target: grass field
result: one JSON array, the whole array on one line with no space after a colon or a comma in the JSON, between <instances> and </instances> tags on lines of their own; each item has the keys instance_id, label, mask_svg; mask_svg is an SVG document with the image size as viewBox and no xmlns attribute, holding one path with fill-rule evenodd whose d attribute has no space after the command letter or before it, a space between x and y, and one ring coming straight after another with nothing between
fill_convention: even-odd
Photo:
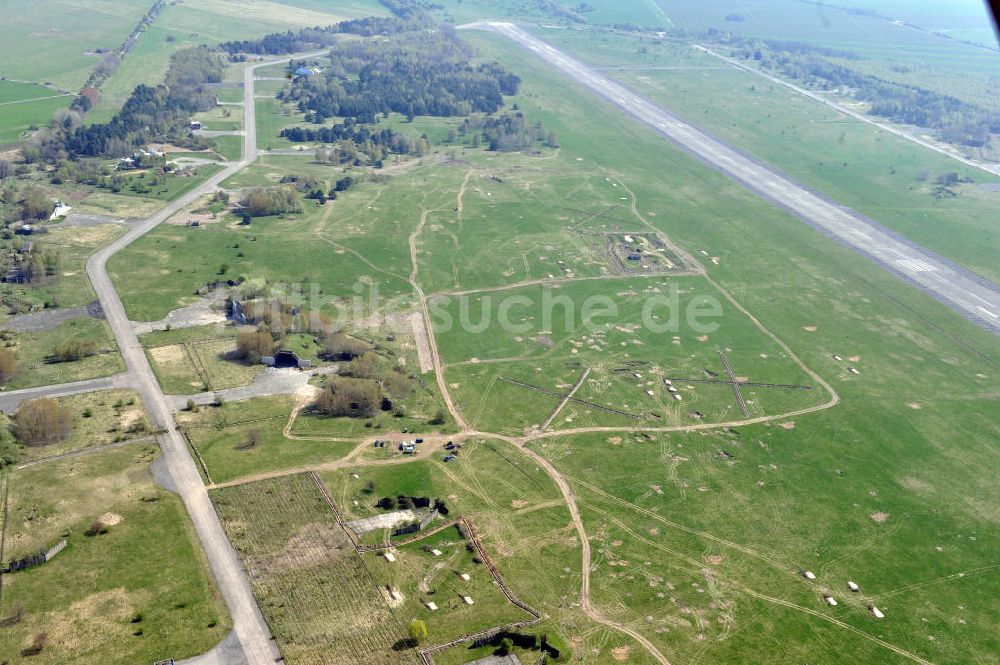
<instances>
[{"instance_id":1,"label":"grass field","mask_svg":"<svg viewBox=\"0 0 1000 665\"><path fill-rule=\"evenodd\" d=\"M729 143L748 152L844 205L851 207L920 244L996 282L1000 277L993 256L1000 252L1000 235L988 221L1000 211L1000 195L980 188L979 183L999 181L997 177L959 163L865 123L860 122L793 91L732 68L718 69L719 61L697 53L682 44L645 44L645 53L637 54L636 40L612 36L596 36L549 30L544 36L586 61L610 68L607 74ZM957 197L938 199L931 195L935 177L954 170L975 182L961 186ZM637 62L647 69L627 69ZM653 67L679 67L666 70Z\"/></svg>"},{"instance_id":2,"label":"grass field","mask_svg":"<svg viewBox=\"0 0 1000 665\"><path fill-rule=\"evenodd\" d=\"M542 469L516 449L499 441L477 439L466 441L457 459L443 464L444 450L431 458L393 466L363 466L321 473L346 520L368 517L382 512L374 506L379 497L400 495L436 497L445 500L452 516L463 515L473 522L484 545L509 587L522 599L544 614L544 621L524 630L573 644L574 662L611 663L613 648L631 647L633 663L652 663L630 639L608 631L582 617L575 606L579 599L579 544L558 491ZM463 567L447 565L436 571L428 571L428 580L446 585L435 594L419 593L415 599L403 588L406 619L419 616L427 622L430 645L449 640L459 628L439 596L464 581L450 579L451 570ZM416 552L409 546L400 549L396 564L380 563L377 570L394 575L385 582L398 581L401 587L419 573L412 568L439 560L422 551L418 542ZM464 645L434 654L434 661L443 665L456 665L489 655L493 648L471 649ZM433 600L440 608L434 612L413 605L424 597ZM519 654L523 663L534 662L540 657L538 651ZM447 542L456 541L457 532L452 529L437 537ZM476 565L469 573L473 580L487 573L483 567ZM496 620L526 618L497 612ZM444 557L453 555L453 546L440 547Z\"/></svg>"},{"instance_id":3,"label":"grass field","mask_svg":"<svg viewBox=\"0 0 1000 665\"><path fill-rule=\"evenodd\" d=\"M16 142L30 126L42 126L47 123L56 109L67 106L72 98L55 89L35 84L0 80L0 141L0 145Z\"/></svg>"},{"instance_id":4,"label":"grass field","mask_svg":"<svg viewBox=\"0 0 1000 665\"><path fill-rule=\"evenodd\" d=\"M12 333L13 347L20 371L7 386L8 390L63 383L107 376L124 370L125 366L106 321L85 317L67 320L52 331L29 333ZM68 362L53 362L50 357L56 348L71 341L94 341L99 349L97 354L80 360Z\"/></svg>"},{"instance_id":5,"label":"grass field","mask_svg":"<svg viewBox=\"0 0 1000 665\"><path fill-rule=\"evenodd\" d=\"M740 663L750 653L773 653L775 660L902 662L908 653L940 663L993 658L1000 607L992 599L999 580L985 544L997 536L991 489L979 463L997 434L997 423L988 414L998 360L992 337L783 214L772 210L666 147L652 150L645 131L630 124L603 125L614 112L572 86L558 84L536 61L491 37L469 36L487 53L499 53L527 79L518 103L529 115L540 113L559 134L563 154L595 159L627 181L630 173L662 173L685 185L682 192L659 178L629 184L643 210L653 201L676 211L653 222L689 252L704 248L723 260L706 266L709 274L833 385L842 400L835 409L767 424L705 432L639 435L612 432L550 437L531 444L569 477L595 548L595 600L611 618L633 625L673 658ZM686 216L677 199L699 199L700 215ZM887 619L875 624L865 604L885 606ZM858 598L843 591L847 579L856 579L863 589ZM799 568L815 570L818 580L811 584L799 575ZM824 591L841 601L836 609L823 604ZM879 637L906 654L890 651L869 638ZM739 201L738 215L722 209Z\"/></svg>"},{"instance_id":6,"label":"grass field","mask_svg":"<svg viewBox=\"0 0 1000 665\"><path fill-rule=\"evenodd\" d=\"M151 430L149 422L135 392L128 390L109 390L58 398L54 400L71 415L73 425L70 433L63 441L50 445L38 447L22 447L22 460L30 461L103 446L149 435Z\"/></svg>"},{"instance_id":7,"label":"grass field","mask_svg":"<svg viewBox=\"0 0 1000 665\"><path fill-rule=\"evenodd\" d=\"M922 61L937 68L951 70L988 70L995 67L995 60L985 57L982 49L944 39L928 32L897 24L883 18L849 12L844 8L774 0L748 0L737 4L724 0L708 0L700 3L689 0L663 0L660 5L678 27L703 30L712 27L764 38L815 43L829 47L853 51L867 58L902 61ZM740 14L746 19L742 22L725 21L725 16L733 13Z\"/></svg>"},{"instance_id":8,"label":"grass field","mask_svg":"<svg viewBox=\"0 0 1000 665\"><path fill-rule=\"evenodd\" d=\"M59 253L61 260L60 272L37 284L4 284L6 299L21 303L26 309L42 306L52 308L68 308L86 305L96 298L86 273L85 266L87 258L100 247L124 233L124 226L117 224L103 224L89 227L69 227L51 226L48 233L33 236L30 241L39 250L54 250Z\"/></svg>"},{"instance_id":9,"label":"grass field","mask_svg":"<svg viewBox=\"0 0 1000 665\"><path fill-rule=\"evenodd\" d=\"M164 391L168 394L191 394L212 390L219 390L248 384L264 367L245 364L235 359L236 343L236 328L210 325L192 328L155 332L144 335L141 339L151 364Z\"/></svg>"},{"instance_id":10,"label":"grass field","mask_svg":"<svg viewBox=\"0 0 1000 665\"><path fill-rule=\"evenodd\" d=\"M90 55L97 48L118 48L152 4L144 0L126 0L119 2L112 0L56 0L52 2L38 3L31 0L12 0L4 6L5 24L8 30L4 43L0 74L11 79L50 83L74 93L83 85L100 56Z\"/></svg>"},{"instance_id":11,"label":"grass field","mask_svg":"<svg viewBox=\"0 0 1000 665\"><path fill-rule=\"evenodd\" d=\"M433 643L447 642L464 634L532 618L529 614L508 602L485 565L476 562L477 553L455 526L395 548L392 552L396 561L390 563L380 552L367 552L363 556L386 600L400 616L421 619L428 625L428 640ZM402 598L396 600L388 589L398 591ZM472 606L463 602L466 595L473 600ZM428 609L427 602L434 602L438 609ZM470 579L464 581L462 574L468 575ZM428 529L437 526L432 522Z\"/></svg>"},{"instance_id":12,"label":"grass field","mask_svg":"<svg viewBox=\"0 0 1000 665\"><path fill-rule=\"evenodd\" d=\"M725 351L740 378L757 382L812 386L807 390L747 388L744 395L751 416L773 415L819 404L830 398L784 351L698 278L682 278L679 282L655 279L572 282L547 294L543 286L473 296L468 308L473 312L487 311L493 325L479 335L457 326L438 334L449 384L471 425L485 431L517 433L542 424L561 402L557 395L568 393L586 369L591 371L573 396L588 403L568 403L549 426L556 429L595 426L661 426L733 421L742 418L730 386L689 383L678 378L726 378L718 351ZM702 319L715 330L699 333L691 328L685 313L701 297L720 304L715 316ZM523 302L510 317L517 333L504 331L497 309L518 299ZM607 304L606 314L584 319L588 300ZM668 328L668 308L677 312L678 328L661 331L651 329L650 325ZM680 286L684 293L675 306L666 304L667 293ZM666 299L645 317L643 311L657 296ZM546 394L506 380L513 379L551 392ZM448 310L452 319L460 320L460 304Z\"/></svg>"},{"instance_id":13,"label":"grass field","mask_svg":"<svg viewBox=\"0 0 1000 665\"><path fill-rule=\"evenodd\" d=\"M69 546L47 564L4 576L3 617L11 616L14 607L24 607L23 620L0 630L0 652L12 662L21 662L20 650L29 647L37 634L46 633L49 642L41 653L24 661L52 664L84 660L123 665L197 655L211 648L229 632L231 625L224 605L214 591L214 585L179 497L155 487L149 469L158 452L155 445L146 443L9 472L9 510L5 533L5 558L24 556L53 545L64 536ZM108 533L88 537L84 534L95 520L103 520Z\"/></svg>"},{"instance_id":14,"label":"grass field","mask_svg":"<svg viewBox=\"0 0 1000 665\"><path fill-rule=\"evenodd\" d=\"M349 318L354 286L360 283L367 289L374 289L390 302L410 293L404 277L409 271L405 228L394 214L408 202L394 202L385 217L364 219L369 202L380 197L381 186L367 183L323 208L306 201L304 213L283 218L267 217L255 219L250 226L240 226L237 220L225 220L209 227L195 228L166 224L152 231L109 262L112 276L117 282L128 276L130 287L122 290L126 309L133 320L158 320L175 308L192 303L196 289L219 278L222 265L227 265L227 275L266 279L270 284L302 285L302 293L309 295L314 284L322 301L316 304L331 312L336 310ZM381 228L395 236L389 255L383 243L368 233ZM339 170L327 169L330 178L339 177ZM175 259L181 252L186 258L182 267Z\"/></svg>"},{"instance_id":15,"label":"grass field","mask_svg":"<svg viewBox=\"0 0 1000 665\"><path fill-rule=\"evenodd\" d=\"M311 476L303 474L216 490L210 494L228 535L242 558L258 601L286 661L291 664L416 663L412 650L395 651L393 646L405 638L404 626L379 593L366 562L357 554Z\"/></svg>"},{"instance_id":16,"label":"grass field","mask_svg":"<svg viewBox=\"0 0 1000 665\"><path fill-rule=\"evenodd\" d=\"M221 407L204 407L195 412L182 412L178 414L178 422L203 458L212 482L221 483L263 472L297 468L331 462L341 458L356 448L354 442L295 439L288 438L282 434L296 401L293 396L276 396L228 403Z\"/></svg>"},{"instance_id":17,"label":"grass field","mask_svg":"<svg viewBox=\"0 0 1000 665\"><path fill-rule=\"evenodd\" d=\"M163 17L168 16L170 12L178 11L179 6L172 6L168 4L162 11L159 19L142 34L133 50L123 58L119 68L100 86L100 98L97 104L87 113L86 120L88 124L109 122L131 94L135 87L141 84L155 85L163 82L172 54L178 50L201 44L208 43L208 40L194 33L164 28L161 24Z\"/></svg>"}]
</instances>

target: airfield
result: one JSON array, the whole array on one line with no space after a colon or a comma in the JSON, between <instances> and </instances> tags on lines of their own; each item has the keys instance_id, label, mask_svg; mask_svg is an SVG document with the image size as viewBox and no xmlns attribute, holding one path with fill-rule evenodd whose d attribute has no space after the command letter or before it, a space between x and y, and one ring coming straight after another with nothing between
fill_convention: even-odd
<instances>
[{"instance_id":1,"label":"airfield","mask_svg":"<svg viewBox=\"0 0 1000 665\"><path fill-rule=\"evenodd\" d=\"M482 60L499 59L523 77L522 89L505 101L558 135L558 143L511 152L485 150L458 133L463 118L386 116L379 121L430 143L428 154L387 159L383 168L322 163L313 144L293 145L279 131L309 125L300 109L278 98L290 59L325 57L325 50L229 64L216 106L198 120L223 139L214 151L185 155L209 167L153 193L81 191L74 205L95 224L54 226L36 242L69 247L55 317L12 339L33 368L0 396L0 410L10 415L27 399L49 396L78 416L64 443L27 451L4 475L6 557L23 557L65 539L65 550L42 566L2 575L0 657L27 649L45 632L49 643L30 662L58 663L80 656L130 664L174 657L182 663L433 663L459 665L494 654L500 633L527 638L513 648L522 663L540 660L543 640L553 662L610 663L777 662L994 663L997 606L995 420L999 294L991 281L877 221L879 209L855 211L802 179L702 131L698 122L584 64L585 53L555 47L512 23L488 21L459 32ZM350 363L323 356L322 340L311 331L292 332L283 342L310 365L283 369L234 360L238 332L208 285L238 275L333 317L412 385L391 406L365 418L329 417L315 409L316 398ZM287 176L335 179L347 172L359 181L335 200L245 222L233 207L210 209L212 194L279 184ZM65 338L98 339L101 353L77 363L45 363L46 349ZM185 33L199 17L179 5L165 11L181 41L219 40ZM939 206L982 213L1000 205L978 190ZM630 37L612 33L605 57L639 58ZM312 2L285 17L288 29L322 17ZM413 619L425 623L426 640L413 645L407 631ZM457 18L484 11L481 6L446 3ZM657 21L662 12L634 9L634 20ZM130 68L113 85L125 90L138 72ZM84 535L99 520L107 533ZM370 9L352 2L349 16Z\"/></svg>"}]
</instances>

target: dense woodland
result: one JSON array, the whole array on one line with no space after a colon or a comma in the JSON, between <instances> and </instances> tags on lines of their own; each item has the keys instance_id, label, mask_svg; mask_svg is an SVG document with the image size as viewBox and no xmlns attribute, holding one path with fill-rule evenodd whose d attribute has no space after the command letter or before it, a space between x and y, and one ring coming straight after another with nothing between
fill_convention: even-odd
<instances>
[{"instance_id":1,"label":"dense woodland","mask_svg":"<svg viewBox=\"0 0 1000 665\"><path fill-rule=\"evenodd\" d=\"M737 53L742 58L756 61L761 67L811 86L827 89L843 86L849 89L856 98L870 103L870 113L898 123L915 125L935 130L940 138L947 142L972 146L984 146L989 143L991 133L1000 133L1000 114L934 91L890 81L856 71L845 66L828 61L825 57L852 59L857 57L842 51L789 42L762 41L731 37L729 42L739 47Z\"/></svg>"},{"instance_id":2,"label":"dense woodland","mask_svg":"<svg viewBox=\"0 0 1000 665\"><path fill-rule=\"evenodd\" d=\"M474 54L468 46L459 41L450 28L433 33L416 32L397 35L387 39L343 42L330 50L331 66L322 76L298 77L283 96L285 100L297 102L299 109L324 118L337 116L355 117L361 123L374 123L379 114L398 112L410 118L420 115L446 117L480 112L493 114L503 106L503 95L515 95L521 80L496 61L475 66L468 64Z\"/></svg>"}]
</instances>

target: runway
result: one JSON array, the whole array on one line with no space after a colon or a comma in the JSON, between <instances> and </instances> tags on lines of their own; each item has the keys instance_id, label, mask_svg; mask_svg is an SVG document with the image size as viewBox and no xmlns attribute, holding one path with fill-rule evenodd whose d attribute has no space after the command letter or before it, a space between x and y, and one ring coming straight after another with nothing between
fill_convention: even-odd
<instances>
[{"instance_id":1,"label":"runway","mask_svg":"<svg viewBox=\"0 0 1000 665\"><path fill-rule=\"evenodd\" d=\"M574 80L606 98L623 110L651 127L683 150L739 183L765 200L783 209L830 237L847 246L994 334L1000 336L1000 288L976 274L912 242L874 221L813 191L784 174L731 147L550 45L509 22L479 22L465 25L460 28L487 30L504 36L539 56Z\"/></svg>"}]
</instances>

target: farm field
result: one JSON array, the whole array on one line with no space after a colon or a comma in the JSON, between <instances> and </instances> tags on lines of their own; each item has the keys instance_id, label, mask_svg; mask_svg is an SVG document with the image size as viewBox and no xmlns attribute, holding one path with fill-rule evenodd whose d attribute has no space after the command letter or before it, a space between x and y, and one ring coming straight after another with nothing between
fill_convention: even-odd
<instances>
[{"instance_id":1,"label":"farm field","mask_svg":"<svg viewBox=\"0 0 1000 665\"><path fill-rule=\"evenodd\" d=\"M21 662L20 650L30 647L39 633L48 635L45 648L26 662L53 664L85 660L124 665L171 657L182 658L205 652L219 642L232 628L224 605L217 594L180 498L155 486L149 467L159 454L154 443L137 443L109 451L10 471L4 476L9 486L5 557L18 558L52 546L66 536L67 547L46 564L3 576L4 592L0 613L6 618L23 611L21 620L0 630L0 651L13 662ZM99 520L106 532L91 536L84 535Z\"/></svg>"},{"instance_id":2,"label":"farm field","mask_svg":"<svg viewBox=\"0 0 1000 665\"><path fill-rule=\"evenodd\" d=\"M232 544L239 552L262 610L286 661L291 664L416 663L412 650L395 650L394 646L406 638L403 623L380 595L365 561L356 552L310 474L302 474L215 490L210 494Z\"/></svg>"},{"instance_id":3,"label":"farm field","mask_svg":"<svg viewBox=\"0 0 1000 665\"><path fill-rule=\"evenodd\" d=\"M610 36L596 37L549 30L544 36L589 62L609 67L608 75L735 146L776 167L810 187L995 282L1000 276L993 258L1000 250L1000 237L988 221L1000 211L1000 195L979 186L1000 180L984 171L964 165L870 125L856 121L820 103L742 71L730 68L718 69L718 60L669 43L648 44L642 57L643 67L679 67L675 69L627 69L635 59L635 40ZM957 197L936 198L932 193L935 177L954 171L973 181L959 186Z\"/></svg>"}]
</instances>

